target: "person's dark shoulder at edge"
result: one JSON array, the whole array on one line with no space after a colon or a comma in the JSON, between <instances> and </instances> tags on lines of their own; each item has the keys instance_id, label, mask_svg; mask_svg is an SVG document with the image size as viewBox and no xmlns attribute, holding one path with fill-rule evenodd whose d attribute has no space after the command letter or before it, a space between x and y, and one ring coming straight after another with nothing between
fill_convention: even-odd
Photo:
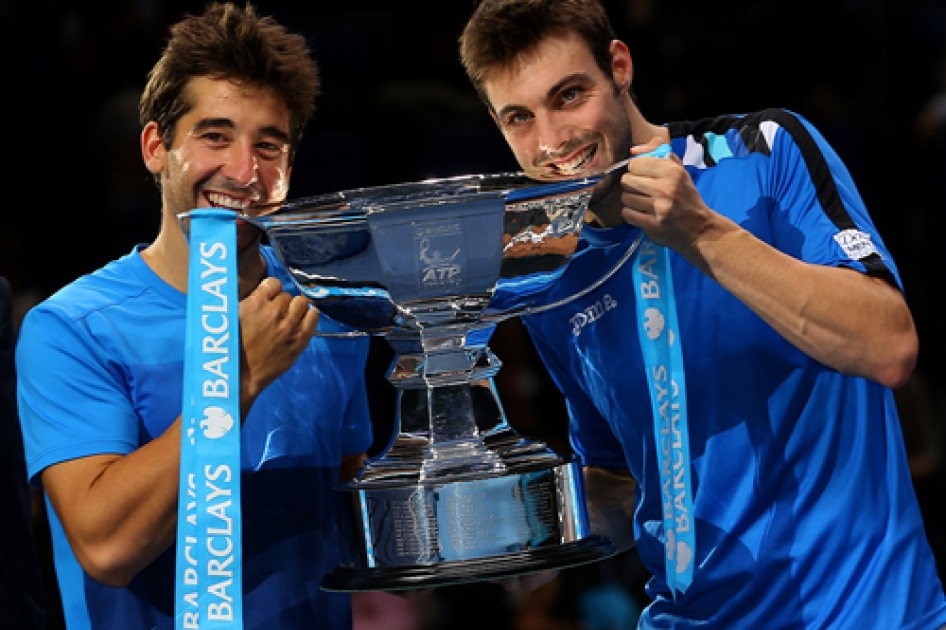
<instances>
[{"instance_id":1,"label":"person's dark shoulder at edge","mask_svg":"<svg viewBox=\"0 0 946 630\"><path fill-rule=\"evenodd\" d=\"M30 499L26 476L26 469L16 404L16 389L15 368L13 355L15 347L12 290L8 280L0 275L0 465L3 469L0 473L0 515L0 566L0 614L3 626L25 630L40 630L45 627L44 592L32 534Z\"/></svg>"}]
</instances>

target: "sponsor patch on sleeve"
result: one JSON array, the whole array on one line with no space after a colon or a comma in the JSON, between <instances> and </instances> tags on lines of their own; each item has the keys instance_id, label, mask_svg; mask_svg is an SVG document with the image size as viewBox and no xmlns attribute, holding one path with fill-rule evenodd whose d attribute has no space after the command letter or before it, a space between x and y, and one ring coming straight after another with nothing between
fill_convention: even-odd
<instances>
[{"instance_id":1,"label":"sponsor patch on sleeve","mask_svg":"<svg viewBox=\"0 0 946 630\"><path fill-rule=\"evenodd\" d=\"M880 255L873 243L869 234L855 229L846 229L835 235L834 239L839 245L848 257L854 260L860 260L872 254Z\"/></svg>"}]
</instances>

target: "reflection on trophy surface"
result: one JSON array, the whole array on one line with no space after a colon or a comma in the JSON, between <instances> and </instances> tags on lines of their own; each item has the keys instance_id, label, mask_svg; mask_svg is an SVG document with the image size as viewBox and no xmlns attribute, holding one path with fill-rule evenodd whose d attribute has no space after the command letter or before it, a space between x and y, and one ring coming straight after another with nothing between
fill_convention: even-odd
<instances>
[{"instance_id":1,"label":"reflection on trophy surface","mask_svg":"<svg viewBox=\"0 0 946 630\"><path fill-rule=\"evenodd\" d=\"M384 452L368 462L353 481L338 488L343 501L342 537L348 539L344 562L321 581L327 590L396 590L496 578L566 567L604 558L614 553L613 544L589 530L579 462L555 453L543 443L523 438L509 426L492 380L501 364L486 344L496 322L529 312L543 301L574 253L596 178L544 184L518 174L468 176L346 191L291 202L269 215L250 220L262 228L299 287L325 315L361 334L383 335L396 353L387 377L397 390L393 437Z\"/></svg>"}]
</instances>

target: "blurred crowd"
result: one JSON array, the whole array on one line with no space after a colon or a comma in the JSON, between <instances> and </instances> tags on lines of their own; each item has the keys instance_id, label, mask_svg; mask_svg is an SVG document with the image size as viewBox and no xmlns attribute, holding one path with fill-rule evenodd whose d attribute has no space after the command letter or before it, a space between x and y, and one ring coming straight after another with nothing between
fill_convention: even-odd
<instances>
[{"instance_id":1,"label":"blurred crowd","mask_svg":"<svg viewBox=\"0 0 946 630\"><path fill-rule=\"evenodd\" d=\"M914 478L932 544L946 578L946 515L944 509L943 423L946 412L946 330L941 322L946 300L946 273L935 260L946 216L946 0L614 0L606 3L619 36L628 43L635 62L634 92L644 113L653 121L693 118L767 107L786 107L806 116L820 128L850 169L901 271L921 339L920 363L910 383L897 392ZM0 17L14 36L2 37L8 99L15 117L7 126L12 198L0 229L0 272L13 286L19 313L71 280L153 238L159 217L157 188L140 161L137 98L172 22L203 5L194 0L3 0ZM255 6L307 36L319 61L323 83L316 114L299 150L291 186L295 198L344 189L464 174L515 170L512 155L464 76L455 48L460 29L475 5L473 0L340 3L259 0ZM424 601L387 595L365 596L356 601L356 630L385 629L490 628L602 630L634 627L647 576L631 552L606 562L567 571L531 595L512 595L496 585L454 586ZM568 452L563 405L517 320L502 323L491 345L505 364L496 381L511 422L521 433L547 441L556 450ZM379 341L369 364L378 448L388 440L391 393L384 377L391 351ZM37 510L37 536L44 541L42 507Z\"/></svg>"}]
</instances>

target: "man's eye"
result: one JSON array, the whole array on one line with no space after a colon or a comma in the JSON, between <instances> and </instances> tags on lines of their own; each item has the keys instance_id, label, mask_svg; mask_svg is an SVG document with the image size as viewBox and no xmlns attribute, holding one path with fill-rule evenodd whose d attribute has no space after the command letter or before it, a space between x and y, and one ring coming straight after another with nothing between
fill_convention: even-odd
<instances>
[{"instance_id":1,"label":"man's eye","mask_svg":"<svg viewBox=\"0 0 946 630\"><path fill-rule=\"evenodd\" d=\"M519 126L528 122L531 118L530 114L523 112L511 114L506 117L506 126Z\"/></svg>"},{"instance_id":2,"label":"man's eye","mask_svg":"<svg viewBox=\"0 0 946 630\"><path fill-rule=\"evenodd\" d=\"M562 92L561 96L563 103L567 104L578 100L581 95L582 91L580 88L575 87L567 89Z\"/></svg>"},{"instance_id":3,"label":"man's eye","mask_svg":"<svg viewBox=\"0 0 946 630\"><path fill-rule=\"evenodd\" d=\"M275 159L280 157L284 154L288 152L288 145L283 143L261 142L256 145L259 152L267 159Z\"/></svg>"}]
</instances>

